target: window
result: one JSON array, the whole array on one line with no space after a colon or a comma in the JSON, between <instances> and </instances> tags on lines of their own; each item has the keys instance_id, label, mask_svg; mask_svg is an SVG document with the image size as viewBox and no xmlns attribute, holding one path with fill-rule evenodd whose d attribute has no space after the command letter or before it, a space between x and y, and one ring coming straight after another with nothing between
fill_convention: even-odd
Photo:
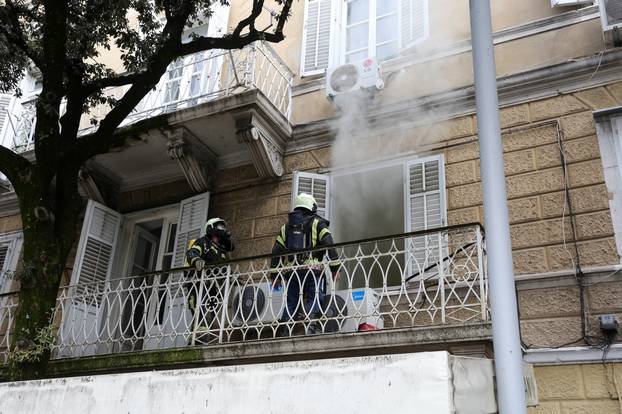
<instances>
[{"instance_id":1,"label":"window","mask_svg":"<svg viewBox=\"0 0 622 414\"><path fill-rule=\"evenodd\" d=\"M442 155L418 159L403 160L372 165L355 170L337 171L330 175L296 172L294 179L294 196L302 192L312 193L318 202L318 212L331 221L331 230L336 242L346 242L414 231L427 230L444 226L446 222L444 167L444 160ZM438 233L411 238L408 241L415 250L413 260L407 264L410 274L414 274L437 262L443 254ZM370 280L373 286L381 286L383 276L379 273L372 276ZM400 284L399 274L389 276L389 284ZM386 250L390 246L378 246ZM401 263L406 260L402 256Z\"/></svg>"},{"instance_id":2,"label":"window","mask_svg":"<svg viewBox=\"0 0 622 414\"><path fill-rule=\"evenodd\" d=\"M603 110L594 113L596 127L606 186L609 196L609 204L616 242L618 255L622 258L622 107Z\"/></svg>"},{"instance_id":3,"label":"window","mask_svg":"<svg viewBox=\"0 0 622 414\"><path fill-rule=\"evenodd\" d=\"M149 323L141 329L150 329L151 333L164 334L166 338L160 341L149 341L135 345L144 349L164 348L184 344L187 340L174 332L181 330L178 322L174 327L171 321L190 320L179 317L180 313L187 312L183 284L178 283L183 276L182 272L166 272L150 279L139 274L155 270L167 270L184 265L185 253L189 242L201 235L207 218L209 202L209 193L203 193L182 201L177 205L124 215L89 199L76 256L71 282L73 299L69 301L64 319L72 322L63 325L63 342L70 343L74 340L79 343L87 342L94 343L100 334L97 328L102 317L121 321L121 329L145 317ZM102 293L105 282L109 282L112 288L127 289L130 280L122 278L129 275L136 276L147 283L156 283L160 288L150 293L159 297L147 304L145 294L136 289L124 293L132 298L111 303ZM82 355L91 355L100 352L100 348L90 347L82 350ZM170 288L165 287L164 283L170 283ZM135 284L140 282L133 278Z\"/></svg>"},{"instance_id":4,"label":"window","mask_svg":"<svg viewBox=\"0 0 622 414\"><path fill-rule=\"evenodd\" d=\"M368 57L376 57L381 61L398 56L401 50L410 47L427 36L428 29L427 16L427 0L332 0L307 0L305 8L305 22L301 71L302 75L310 75L320 73L329 66L362 60Z\"/></svg>"},{"instance_id":5,"label":"window","mask_svg":"<svg viewBox=\"0 0 622 414\"><path fill-rule=\"evenodd\" d=\"M399 52L399 31L395 29L399 26L398 5L398 0L347 0L347 12L345 16L345 62L351 62L360 61L370 56L376 56L380 61L396 56Z\"/></svg>"},{"instance_id":6,"label":"window","mask_svg":"<svg viewBox=\"0 0 622 414\"><path fill-rule=\"evenodd\" d=\"M184 59L177 59L171 63L165 75L166 79L165 82L165 86L164 103L170 103L176 101L180 98L180 89L183 71L184 69Z\"/></svg>"},{"instance_id":7,"label":"window","mask_svg":"<svg viewBox=\"0 0 622 414\"><path fill-rule=\"evenodd\" d=\"M21 249L22 241L22 235L21 231L16 233L4 234L0 235L0 294L9 292L11 288L12 276L17 267L17 264Z\"/></svg>"},{"instance_id":8,"label":"window","mask_svg":"<svg viewBox=\"0 0 622 414\"><path fill-rule=\"evenodd\" d=\"M220 71L224 62L223 55L220 51L215 50L206 52L201 52L180 58L171 63L161 80L160 87L163 91L156 103L170 107L176 108L184 101L206 95L215 91L220 80ZM208 36L219 37L227 32L229 13L229 6L216 1L212 8L212 13L207 24L199 25L187 30L184 36L183 42L188 42L197 36ZM192 99L191 104L196 104L196 99ZM148 104L144 102L143 107ZM153 102L147 99L146 102Z\"/></svg>"}]
</instances>

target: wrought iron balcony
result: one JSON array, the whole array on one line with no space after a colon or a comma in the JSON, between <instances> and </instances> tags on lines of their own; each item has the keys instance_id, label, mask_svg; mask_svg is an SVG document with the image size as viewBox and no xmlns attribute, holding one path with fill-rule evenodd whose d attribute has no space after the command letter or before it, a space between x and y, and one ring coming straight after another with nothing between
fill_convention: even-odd
<instances>
[{"instance_id":1,"label":"wrought iron balcony","mask_svg":"<svg viewBox=\"0 0 622 414\"><path fill-rule=\"evenodd\" d=\"M305 253L285 256L265 256L235 260L207 268L198 274L192 268L176 269L101 282L66 286L59 291L55 319L56 339L52 347L54 358L60 358L192 346L222 345L252 341L268 341L283 337L336 335L369 330L467 324L487 321L489 317L487 278L484 263L484 244L480 226L472 225L406 234L335 245L333 252L315 251L324 255L323 261L310 264ZM0 304L0 349L0 362L7 362L9 338L17 303L17 296L7 296ZM291 296L288 307L288 291L298 286L298 280L309 289ZM340 276L335 284L331 268Z\"/></svg>"},{"instance_id":2,"label":"wrought iron balcony","mask_svg":"<svg viewBox=\"0 0 622 414\"><path fill-rule=\"evenodd\" d=\"M155 116L173 112L254 89L261 91L277 110L289 119L291 108L291 90L293 74L269 45L262 42L256 42L240 50L212 50L191 55L174 62L153 90L144 98L124 121L121 126L125 126ZM18 110L9 116L10 123L6 133L13 137L3 142L10 142L16 151L23 152L33 149L33 135L35 124L35 111L36 97L23 102ZM110 109L104 105L93 109L82 117L80 135L89 134L96 130L98 121L102 119ZM104 96L120 99L130 87L125 86L106 89Z\"/></svg>"}]
</instances>

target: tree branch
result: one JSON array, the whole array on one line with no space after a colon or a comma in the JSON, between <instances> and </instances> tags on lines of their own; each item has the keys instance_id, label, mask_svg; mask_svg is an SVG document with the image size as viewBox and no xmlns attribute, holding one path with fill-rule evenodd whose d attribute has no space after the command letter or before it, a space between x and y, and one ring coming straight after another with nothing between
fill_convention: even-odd
<instances>
[{"instance_id":1,"label":"tree branch","mask_svg":"<svg viewBox=\"0 0 622 414\"><path fill-rule=\"evenodd\" d=\"M84 96L88 96L105 88L110 87L129 85L141 80L145 73L145 71L140 71L142 72L131 73L94 80L83 85L82 90Z\"/></svg>"},{"instance_id":2,"label":"tree branch","mask_svg":"<svg viewBox=\"0 0 622 414\"><path fill-rule=\"evenodd\" d=\"M239 37L243 29L248 26L251 32L255 31L254 30L254 24L256 19L258 18L262 11L264 0L253 0L253 6L250 15L246 18L240 21L237 26L232 33L232 37L236 38Z\"/></svg>"},{"instance_id":3,"label":"tree branch","mask_svg":"<svg viewBox=\"0 0 622 414\"><path fill-rule=\"evenodd\" d=\"M115 130L140 101L158 82L172 60L178 57L202 51L213 49L238 49L258 40L264 40L270 42L278 42L284 39L283 28L289 14L293 0L283 0L283 5L275 32L254 31L254 23L262 10L264 0L254 0L253 9L248 17L241 22L231 35L226 35L220 38L208 37L200 37L188 43L181 43L181 34L188 18L191 13L191 2L185 0L182 4L180 13L175 14L171 13L172 19L167 21L163 33L171 33L169 37L159 50L155 52L147 67L143 72L102 79L86 87L92 90L97 85L118 86L132 83L132 86L100 123L98 130L93 134L77 141L73 151L74 157L80 158L85 161L93 156L107 151L117 140L114 134ZM248 33L240 34L244 27L252 28Z\"/></svg>"},{"instance_id":4,"label":"tree branch","mask_svg":"<svg viewBox=\"0 0 622 414\"><path fill-rule=\"evenodd\" d=\"M0 25L0 34L4 35L6 39L24 53L29 58L30 58L37 67L41 68L42 60L40 56L29 46L21 26L18 16L20 12L19 11L12 1L7 1L5 6L0 7L0 17L3 13L9 26Z\"/></svg>"},{"instance_id":5,"label":"tree branch","mask_svg":"<svg viewBox=\"0 0 622 414\"><path fill-rule=\"evenodd\" d=\"M0 146L0 172L7 176L14 187L19 187L22 183L22 175L28 170L32 168L32 164L27 159L11 150L3 146Z\"/></svg>"},{"instance_id":6,"label":"tree branch","mask_svg":"<svg viewBox=\"0 0 622 414\"><path fill-rule=\"evenodd\" d=\"M261 12L263 0L254 0L253 10L249 16L240 22L232 34L223 36L219 38L209 37L199 37L192 41L181 45L178 50L179 57L185 55L211 49L234 49L241 48L257 40L263 40L274 43L284 40L283 29L290 12L293 0L284 0L282 9L274 32L258 31L254 30L254 22ZM249 26L252 30L245 34L239 35L245 26ZM260 8L257 14L256 6Z\"/></svg>"}]
</instances>

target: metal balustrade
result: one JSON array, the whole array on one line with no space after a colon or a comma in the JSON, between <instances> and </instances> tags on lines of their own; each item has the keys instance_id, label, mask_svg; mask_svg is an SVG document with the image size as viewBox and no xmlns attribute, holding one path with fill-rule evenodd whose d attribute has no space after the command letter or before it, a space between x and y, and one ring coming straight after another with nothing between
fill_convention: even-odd
<instances>
[{"instance_id":1,"label":"metal balustrade","mask_svg":"<svg viewBox=\"0 0 622 414\"><path fill-rule=\"evenodd\" d=\"M269 45L263 42L256 42L239 50L212 50L187 56L172 64L156 86L136 107L120 126L125 126L155 116L195 106L210 101L230 96L254 89L261 91L277 110L289 119L291 110L291 88L294 75ZM10 127L7 133L12 134L12 144L15 151L23 152L33 149L33 135L36 122L36 97L22 103L20 109L13 114L9 114ZM89 134L97 130L97 122L104 118L109 110L108 105L100 105L90 110L82 119L79 135ZM103 95L108 98L119 99L129 90L129 86L107 88Z\"/></svg>"},{"instance_id":2,"label":"metal balustrade","mask_svg":"<svg viewBox=\"0 0 622 414\"><path fill-rule=\"evenodd\" d=\"M18 305L18 297L17 293L1 294L0 297L0 364L6 364L8 361L8 351L13 331L14 320Z\"/></svg>"},{"instance_id":3,"label":"metal balustrade","mask_svg":"<svg viewBox=\"0 0 622 414\"><path fill-rule=\"evenodd\" d=\"M470 323L488 320L487 280L484 264L484 244L480 226L469 225L340 244L333 246L337 259L331 262L325 253L322 261L309 264L307 253L279 257L265 256L235 260L209 267L198 274L192 269L180 269L94 283L65 286L59 292L55 317L57 333L52 356L59 358L144 350L274 339L304 335L334 335L369 330ZM288 290L296 287L296 280L310 285L312 294L291 296L289 309L287 303ZM340 278L333 282L330 263Z\"/></svg>"}]
</instances>

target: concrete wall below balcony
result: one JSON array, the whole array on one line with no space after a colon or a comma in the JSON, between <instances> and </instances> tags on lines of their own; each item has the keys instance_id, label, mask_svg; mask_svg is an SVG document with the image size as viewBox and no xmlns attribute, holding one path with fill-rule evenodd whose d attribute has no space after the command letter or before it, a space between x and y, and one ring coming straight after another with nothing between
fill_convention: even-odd
<instances>
[{"instance_id":1,"label":"concrete wall below balcony","mask_svg":"<svg viewBox=\"0 0 622 414\"><path fill-rule=\"evenodd\" d=\"M266 413L350 413L359 412L380 413L421 412L429 414L444 414L457 413L484 414L496 412L493 377L492 360L452 357L446 352L423 353L262 364L231 367L207 368L94 376L0 384L0 413L52 414L79 411L93 414L102 413L241 413L245 412Z\"/></svg>"}]
</instances>

